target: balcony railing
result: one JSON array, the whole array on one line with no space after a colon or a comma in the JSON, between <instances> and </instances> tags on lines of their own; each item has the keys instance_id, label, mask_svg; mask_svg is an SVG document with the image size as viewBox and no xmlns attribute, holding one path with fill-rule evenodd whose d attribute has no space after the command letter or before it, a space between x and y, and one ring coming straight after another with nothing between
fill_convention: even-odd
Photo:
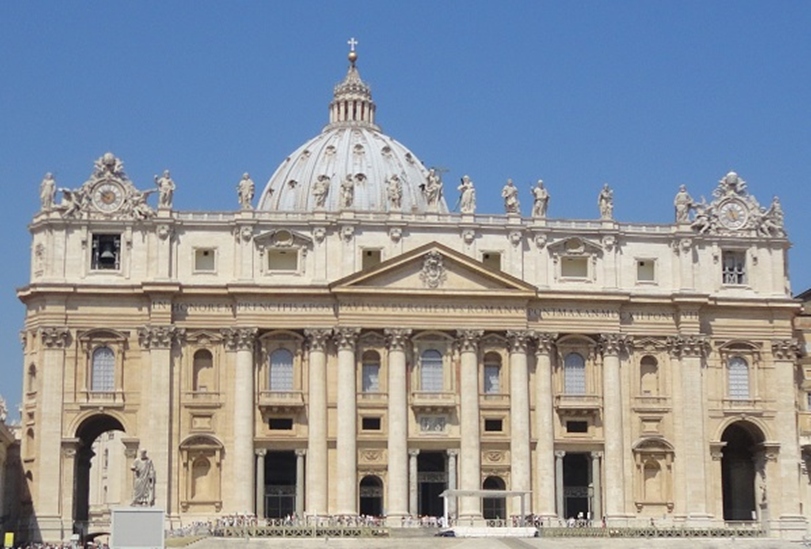
<instances>
[{"instance_id":1,"label":"balcony railing","mask_svg":"<svg viewBox=\"0 0 811 549\"><path fill-rule=\"evenodd\" d=\"M671 406L669 397L648 395L642 395L640 396L636 396L634 400L634 409L655 410L668 410Z\"/></svg>"},{"instance_id":2,"label":"balcony railing","mask_svg":"<svg viewBox=\"0 0 811 549\"><path fill-rule=\"evenodd\" d=\"M367 391L365 392L359 392L357 396L359 401L359 405L368 404L372 405L375 404L383 404L387 402L388 394L383 392L371 392Z\"/></svg>"},{"instance_id":3,"label":"balcony railing","mask_svg":"<svg viewBox=\"0 0 811 549\"><path fill-rule=\"evenodd\" d=\"M493 409L504 408L509 408L510 404L510 395L503 393L484 393L480 395L480 407L483 408Z\"/></svg>"},{"instance_id":4,"label":"balcony railing","mask_svg":"<svg viewBox=\"0 0 811 549\"><path fill-rule=\"evenodd\" d=\"M599 411L602 407L602 400L599 395L591 394L571 395L573 394L560 394L555 396L555 406L558 410L574 412L594 412Z\"/></svg>"},{"instance_id":5,"label":"balcony railing","mask_svg":"<svg viewBox=\"0 0 811 549\"><path fill-rule=\"evenodd\" d=\"M413 408L427 411L434 410L442 410L455 407L457 402L456 394L451 392L436 392L416 391L411 394L411 404Z\"/></svg>"},{"instance_id":6,"label":"balcony railing","mask_svg":"<svg viewBox=\"0 0 811 549\"><path fill-rule=\"evenodd\" d=\"M82 392L83 399L80 403L80 407L95 407L99 406L110 407L123 407L125 402L124 393L121 391L96 391L86 390Z\"/></svg>"},{"instance_id":7,"label":"balcony railing","mask_svg":"<svg viewBox=\"0 0 811 549\"><path fill-rule=\"evenodd\" d=\"M302 391L260 391L258 402L259 407L271 411L294 410L304 407L304 400Z\"/></svg>"}]
</instances>

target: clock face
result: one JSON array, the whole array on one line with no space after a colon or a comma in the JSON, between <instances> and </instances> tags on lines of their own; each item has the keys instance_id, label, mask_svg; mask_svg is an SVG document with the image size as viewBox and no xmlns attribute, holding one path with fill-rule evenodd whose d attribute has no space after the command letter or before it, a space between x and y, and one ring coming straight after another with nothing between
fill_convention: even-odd
<instances>
[{"instance_id":1,"label":"clock face","mask_svg":"<svg viewBox=\"0 0 811 549\"><path fill-rule=\"evenodd\" d=\"M739 201L732 199L721 204L718 210L720 223L725 227L731 229L740 229L746 224L748 217L748 211L745 205Z\"/></svg>"},{"instance_id":2,"label":"clock face","mask_svg":"<svg viewBox=\"0 0 811 549\"><path fill-rule=\"evenodd\" d=\"M122 205L124 197L122 189L118 184L110 182L105 182L96 186L93 192L92 199L95 206L100 210L104 212L111 212L116 210Z\"/></svg>"}]
</instances>

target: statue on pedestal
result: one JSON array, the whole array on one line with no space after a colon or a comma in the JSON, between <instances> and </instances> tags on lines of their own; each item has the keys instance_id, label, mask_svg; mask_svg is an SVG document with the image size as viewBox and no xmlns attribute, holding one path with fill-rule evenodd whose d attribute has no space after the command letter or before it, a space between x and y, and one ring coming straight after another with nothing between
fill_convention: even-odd
<instances>
[{"instance_id":1,"label":"statue on pedestal","mask_svg":"<svg viewBox=\"0 0 811 549\"><path fill-rule=\"evenodd\" d=\"M156 479L154 466L152 460L147 457L147 451L142 449L138 458L137 457L130 469L134 472L132 506L145 506L150 507L154 506L155 500L155 483Z\"/></svg>"},{"instance_id":2,"label":"statue on pedestal","mask_svg":"<svg viewBox=\"0 0 811 549\"><path fill-rule=\"evenodd\" d=\"M689 218L690 210L694 207L693 200L686 190L686 185L681 185L674 199L675 215L677 223L689 223Z\"/></svg>"},{"instance_id":3,"label":"statue on pedestal","mask_svg":"<svg viewBox=\"0 0 811 549\"><path fill-rule=\"evenodd\" d=\"M601 219L606 220L611 220L613 217L613 192L607 183L605 183L598 197L598 205Z\"/></svg>"},{"instance_id":4,"label":"statue on pedestal","mask_svg":"<svg viewBox=\"0 0 811 549\"><path fill-rule=\"evenodd\" d=\"M532 188L533 200L532 218L546 218L550 196L548 190L545 188L542 180L538 180L537 185Z\"/></svg>"},{"instance_id":5,"label":"statue on pedestal","mask_svg":"<svg viewBox=\"0 0 811 549\"><path fill-rule=\"evenodd\" d=\"M520 213L520 204L518 198L518 190L513 183L512 179L508 179L506 185L503 187L501 195L504 200L505 213L510 214L515 214Z\"/></svg>"},{"instance_id":6,"label":"statue on pedestal","mask_svg":"<svg viewBox=\"0 0 811 549\"><path fill-rule=\"evenodd\" d=\"M175 189L175 184L170 175L169 169L164 171L161 177L155 175L154 179L158 188L159 195L158 206L161 209L172 209L173 193Z\"/></svg>"},{"instance_id":7,"label":"statue on pedestal","mask_svg":"<svg viewBox=\"0 0 811 549\"><path fill-rule=\"evenodd\" d=\"M241 209L244 210L248 210L252 209L252 201L254 197L255 189L255 185L248 173L244 173L237 186L238 197Z\"/></svg>"},{"instance_id":8,"label":"statue on pedestal","mask_svg":"<svg viewBox=\"0 0 811 549\"><path fill-rule=\"evenodd\" d=\"M50 173L46 173L40 185L40 191L41 211L48 211L52 209L54 204L54 198L56 190L54 176Z\"/></svg>"},{"instance_id":9,"label":"statue on pedestal","mask_svg":"<svg viewBox=\"0 0 811 549\"><path fill-rule=\"evenodd\" d=\"M464 214L471 214L475 212L476 202L475 189L473 183L467 175L464 175L458 188L460 192L459 205L460 212Z\"/></svg>"}]
</instances>

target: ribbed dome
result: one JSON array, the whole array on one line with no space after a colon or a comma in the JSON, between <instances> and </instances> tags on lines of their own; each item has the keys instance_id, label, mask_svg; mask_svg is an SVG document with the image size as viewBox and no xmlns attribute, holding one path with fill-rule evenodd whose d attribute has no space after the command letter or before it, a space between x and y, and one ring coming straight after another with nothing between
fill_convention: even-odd
<instances>
[{"instance_id":1,"label":"ribbed dome","mask_svg":"<svg viewBox=\"0 0 811 549\"><path fill-rule=\"evenodd\" d=\"M330 122L321 133L301 146L278 167L263 191L258 206L259 210L308 211L320 210L334 212L345 210L383 212L448 212L447 205L441 193L432 192L431 175L417 157L402 144L382 133L374 122L376 108L369 88L361 79L355 64L356 52L350 52L350 66L345 79L334 88L334 96L330 106Z\"/></svg>"}]
</instances>

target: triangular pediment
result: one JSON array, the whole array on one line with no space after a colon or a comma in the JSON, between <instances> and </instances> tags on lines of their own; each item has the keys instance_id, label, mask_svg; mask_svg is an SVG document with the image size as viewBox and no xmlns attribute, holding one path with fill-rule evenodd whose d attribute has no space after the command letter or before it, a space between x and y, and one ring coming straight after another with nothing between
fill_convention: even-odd
<instances>
[{"instance_id":1,"label":"triangular pediment","mask_svg":"<svg viewBox=\"0 0 811 549\"><path fill-rule=\"evenodd\" d=\"M335 282L330 286L335 293L346 293L367 292L371 293L386 292L432 293L451 294L508 295L518 297L533 297L536 293L536 287L506 273L486 267L482 262L435 242L409 251L364 271L356 273Z\"/></svg>"}]
</instances>

